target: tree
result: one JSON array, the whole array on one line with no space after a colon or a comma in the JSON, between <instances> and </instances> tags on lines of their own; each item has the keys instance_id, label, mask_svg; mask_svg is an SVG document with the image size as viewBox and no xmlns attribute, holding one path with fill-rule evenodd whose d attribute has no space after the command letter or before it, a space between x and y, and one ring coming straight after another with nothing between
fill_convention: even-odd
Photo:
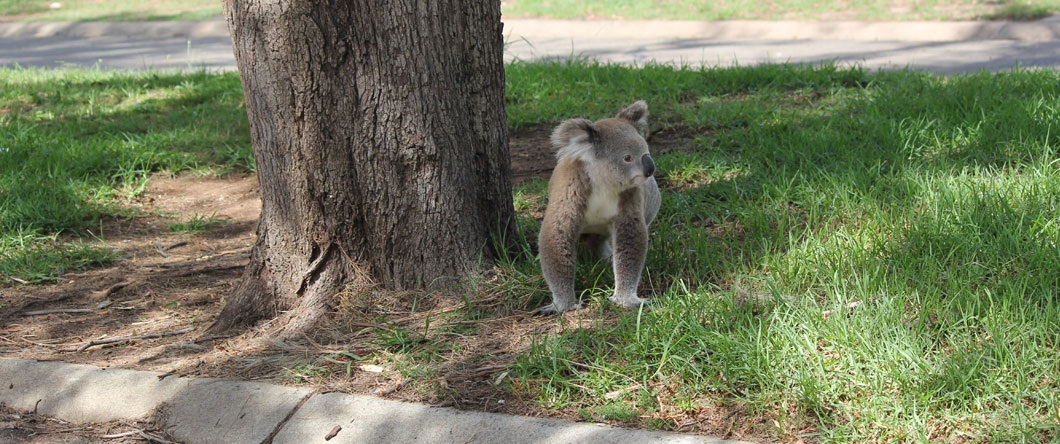
<instances>
[{"instance_id":1,"label":"tree","mask_svg":"<svg viewBox=\"0 0 1060 444\"><path fill-rule=\"evenodd\" d=\"M442 286L479 274L514 236L510 164L504 103L503 43L499 1L411 0L301 1L225 0L225 13L242 82L263 203L256 241L241 281L209 331L216 333L282 313L280 335L297 334L311 328L329 312L333 295L347 285L379 285L393 290Z\"/></svg>"}]
</instances>

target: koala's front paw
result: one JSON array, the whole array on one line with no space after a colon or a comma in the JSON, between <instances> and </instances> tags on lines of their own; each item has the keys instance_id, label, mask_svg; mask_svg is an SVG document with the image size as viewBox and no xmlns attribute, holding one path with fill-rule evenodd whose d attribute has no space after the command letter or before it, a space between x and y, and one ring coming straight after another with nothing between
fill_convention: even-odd
<instances>
[{"instance_id":1,"label":"koala's front paw","mask_svg":"<svg viewBox=\"0 0 1060 444\"><path fill-rule=\"evenodd\" d=\"M614 295L609 298L610 301L618 305L628 309L637 309L643 307L646 309L650 308L651 302L650 300L641 298L635 296L629 297L621 297Z\"/></svg>"},{"instance_id":2,"label":"koala's front paw","mask_svg":"<svg viewBox=\"0 0 1060 444\"><path fill-rule=\"evenodd\" d=\"M564 308L559 307L554 303L548 305L538 309L530 313L535 316L548 316L558 314L563 312L572 310L580 308L580 305L578 304Z\"/></svg>"}]
</instances>

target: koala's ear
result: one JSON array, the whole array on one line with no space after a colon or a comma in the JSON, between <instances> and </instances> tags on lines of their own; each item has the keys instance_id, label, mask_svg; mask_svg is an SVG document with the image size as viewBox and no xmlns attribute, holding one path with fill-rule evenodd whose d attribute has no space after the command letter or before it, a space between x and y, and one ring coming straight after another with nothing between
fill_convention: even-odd
<instances>
[{"instance_id":1,"label":"koala's ear","mask_svg":"<svg viewBox=\"0 0 1060 444\"><path fill-rule=\"evenodd\" d=\"M591 121L581 118L576 118L564 121L556 127L551 136L551 141L559 158L573 156L587 160L591 159L593 146L599 139L599 132Z\"/></svg>"},{"instance_id":2,"label":"koala's ear","mask_svg":"<svg viewBox=\"0 0 1060 444\"><path fill-rule=\"evenodd\" d=\"M619 112L616 117L618 118L627 120L637 128L639 132L646 136L648 129L648 120L647 122L648 110L646 101L640 100Z\"/></svg>"}]
</instances>

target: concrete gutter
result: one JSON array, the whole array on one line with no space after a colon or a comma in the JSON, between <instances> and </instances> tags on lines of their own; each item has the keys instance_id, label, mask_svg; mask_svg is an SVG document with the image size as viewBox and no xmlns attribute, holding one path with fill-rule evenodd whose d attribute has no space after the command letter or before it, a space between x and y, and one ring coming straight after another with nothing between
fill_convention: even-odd
<instances>
[{"instance_id":1,"label":"concrete gutter","mask_svg":"<svg viewBox=\"0 0 1060 444\"><path fill-rule=\"evenodd\" d=\"M63 363L0 358L0 404L77 423L138 419L158 414L166 431L175 439L189 444L330 443L478 443L533 444L539 443L688 444L736 444L740 442L701 436L616 428L604 425L456 410L339 393L318 394L306 389L235 380L185 378L158 373ZM339 432L329 440L325 437L336 428Z\"/></svg>"},{"instance_id":2,"label":"concrete gutter","mask_svg":"<svg viewBox=\"0 0 1060 444\"><path fill-rule=\"evenodd\" d=\"M861 21L749 21L745 20L723 21L582 21L535 19L504 19L506 36L517 38L522 37L604 38L746 40L822 40L920 42L945 42L975 40L1008 40L1030 42L1050 41L1060 38L1060 15L1041 20L1024 22L1010 21L945 22L939 21L889 22ZM0 22L0 37L49 37L88 38L110 36L149 38L185 37L190 38L229 37L227 26L223 19L199 22Z\"/></svg>"}]
</instances>

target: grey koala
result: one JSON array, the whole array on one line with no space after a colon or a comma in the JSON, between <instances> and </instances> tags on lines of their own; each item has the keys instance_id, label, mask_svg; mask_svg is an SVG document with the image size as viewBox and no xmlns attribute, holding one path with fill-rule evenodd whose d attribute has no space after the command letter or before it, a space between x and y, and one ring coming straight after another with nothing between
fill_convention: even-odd
<instances>
[{"instance_id":1,"label":"grey koala","mask_svg":"<svg viewBox=\"0 0 1060 444\"><path fill-rule=\"evenodd\" d=\"M609 300L623 307L634 308L646 303L637 293L648 246L648 225L654 220L661 203L661 195L653 174L655 166L644 137L647 131L647 103L638 101L623 110L615 117L594 122L584 119L571 119L563 122L552 132L551 141L557 151L558 163L549 182L548 202L539 237L539 247L542 272L552 294L553 303L536 310L535 314L547 315L580 308L574 289L576 245L584 237L603 237L598 250L602 256L611 258L615 280L614 293Z\"/></svg>"}]
</instances>

